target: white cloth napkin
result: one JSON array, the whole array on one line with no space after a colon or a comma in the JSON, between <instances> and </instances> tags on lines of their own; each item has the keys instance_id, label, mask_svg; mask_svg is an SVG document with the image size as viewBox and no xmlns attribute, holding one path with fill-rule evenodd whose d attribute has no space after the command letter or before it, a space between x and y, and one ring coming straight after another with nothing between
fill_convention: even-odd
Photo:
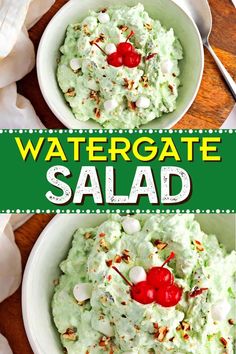
<instances>
[{"instance_id":1,"label":"white cloth napkin","mask_svg":"<svg viewBox=\"0 0 236 354\"><path fill-rule=\"evenodd\" d=\"M1 214L0 217L0 302L4 301L7 297L11 295L16 291L20 284L21 280L21 256L18 248L15 242L14 232L12 232L32 216L23 214L19 215ZM7 354L12 353L7 341L0 333L0 354Z\"/></svg>"},{"instance_id":2,"label":"white cloth napkin","mask_svg":"<svg viewBox=\"0 0 236 354\"><path fill-rule=\"evenodd\" d=\"M47 12L55 0L0 0L0 90L0 128L42 128L44 127L37 116L32 106L28 100L17 94L15 82L19 80L32 70L35 64L35 56L33 44L29 38L27 30L35 24L44 13Z\"/></svg>"},{"instance_id":3,"label":"white cloth napkin","mask_svg":"<svg viewBox=\"0 0 236 354\"><path fill-rule=\"evenodd\" d=\"M54 0L0 0L0 128L43 128L43 125L37 116L30 102L22 96L17 94L16 81L22 78L31 71L35 63L35 55L33 45L29 38L27 30L46 12L54 2ZM13 294L19 286L21 281L21 258L19 250L16 244L13 231L28 219L31 215L6 215L0 215L0 302L4 301L7 297ZM0 333L0 354L13 354L6 339Z\"/></svg>"}]
</instances>

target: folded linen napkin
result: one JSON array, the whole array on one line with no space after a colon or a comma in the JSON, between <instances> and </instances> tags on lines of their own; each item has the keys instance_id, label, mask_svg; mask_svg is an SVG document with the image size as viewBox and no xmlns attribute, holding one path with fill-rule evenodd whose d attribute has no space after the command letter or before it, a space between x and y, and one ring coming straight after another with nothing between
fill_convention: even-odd
<instances>
[{"instance_id":1,"label":"folded linen napkin","mask_svg":"<svg viewBox=\"0 0 236 354\"><path fill-rule=\"evenodd\" d=\"M23 77L33 69L35 62L35 57L33 45L29 38L27 30L46 12L54 2L54 0L0 0L0 128L44 128L42 124L29 101L17 93L16 84L15 82ZM19 286L21 281L21 257L18 248L15 243L14 235L13 231L28 219L31 215L11 215L2 214L0 217L0 302L4 301L7 297L13 294ZM0 354L13 354L6 339L0 333Z\"/></svg>"},{"instance_id":2,"label":"folded linen napkin","mask_svg":"<svg viewBox=\"0 0 236 354\"><path fill-rule=\"evenodd\" d=\"M33 44L29 38L27 30L35 24L44 13L47 12L55 0L1 0L0 3L0 88L0 128L44 128L43 124L41 123L29 101L17 94L15 82L21 79L32 70L35 64L35 56Z\"/></svg>"}]
</instances>

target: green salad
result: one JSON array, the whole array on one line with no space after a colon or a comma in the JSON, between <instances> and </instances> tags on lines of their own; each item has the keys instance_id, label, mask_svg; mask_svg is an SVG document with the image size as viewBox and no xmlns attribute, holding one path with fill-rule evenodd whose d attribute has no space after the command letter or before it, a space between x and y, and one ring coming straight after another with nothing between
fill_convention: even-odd
<instances>
[{"instance_id":1,"label":"green salad","mask_svg":"<svg viewBox=\"0 0 236 354\"><path fill-rule=\"evenodd\" d=\"M214 235L207 235L201 231L199 224L192 215L157 215L111 216L97 228L80 228L74 233L72 246L67 257L60 265L62 274L56 286L52 304L53 317L65 352L69 354L98 354L103 353L116 354L145 354L149 353L164 354L172 353L177 354L232 354L235 346L235 323L236 319L235 298L236 252L227 253ZM134 285L141 284L145 291L151 271L155 268L172 276L167 282L172 282L172 286L164 284L164 276L153 294L149 291L146 295L155 297L148 303L144 304L131 290ZM163 289L174 288L179 290L179 297L175 305L168 303L170 298L165 297L165 303L155 300Z\"/></svg>"},{"instance_id":2,"label":"green salad","mask_svg":"<svg viewBox=\"0 0 236 354\"><path fill-rule=\"evenodd\" d=\"M179 77L180 73L179 62L183 57L183 51L180 43L175 34L173 29L165 29L158 20L151 19L141 3L133 7L122 6L103 9L99 12L90 11L89 15L81 22L68 25L64 43L60 50L61 54L57 69L57 77L59 85L76 119L83 121L93 119L105 128L133 128L138 127L176 109L176 104L180 82ZM120 47L119 43L127 43Z\"/></svg>"}]
</instances>

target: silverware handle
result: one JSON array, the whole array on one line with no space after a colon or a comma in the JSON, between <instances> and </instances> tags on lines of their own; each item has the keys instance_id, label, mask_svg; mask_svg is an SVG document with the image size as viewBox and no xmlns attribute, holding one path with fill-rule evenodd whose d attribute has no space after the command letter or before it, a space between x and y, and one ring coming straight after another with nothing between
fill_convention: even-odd
<instances>
[{"instance_id":1,"label":"silverware handle","mask_svg":"<svg viewBox=\"0 0 236 354\"><path fill-rule=\"evenodd\" d=\"M220 60L217 56L212 48L209 43L204 43L205 46L209 51L213 57L220 71L229 87L234 98L236 101L236 84L235 82Z\"/></svg>"}]
</instances>

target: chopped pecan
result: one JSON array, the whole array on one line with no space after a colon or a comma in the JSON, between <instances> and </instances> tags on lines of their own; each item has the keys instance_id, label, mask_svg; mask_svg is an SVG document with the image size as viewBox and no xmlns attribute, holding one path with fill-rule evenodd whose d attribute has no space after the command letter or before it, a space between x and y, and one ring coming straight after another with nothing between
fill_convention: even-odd
<instances>
[{"instance_id":1,"label":"chopped pecan","mask_svg":"<svg viewBox=\"0 0 236 354\"><path fill-rule=\"evenodd\" d=\"M186 332L183 336L184 340L189 340L190 337L189 336Z\"/></svg>"},{"instance_id":2,"label":"chopped pecan","mask_svg":"<svg viewBox=\"0 0 236 354\"><path fill-rule=\"evenodd\" d=\"M154 242L154 246L155 246L159 249L157 250L161 250L165 249L168 245L168 244L160 240L155 240Z\"/></svg>"},{"instance_id":3,"label":"chopped pecan","mask_svg":"<svg viewBox=\"0 0 236 354\"><path fill-rule=\"evenodd\" d=\"M91 34L88 28L88 25L86 24L84 24L82 28L83 32L87 35L89 36Z\"/></svg>"},{"instance_id":4,"label":"chopped pecan","mask_svg":"<svg viewBox=\"0 0 236 354\"><path fill-rule=\"evenodd\" d=\"M122 305L124 306L128 304L124 301L122 301L121 304Z\"/></svg>"},{"instance_id":5,"label":"chopped pecan","mask_svg":"<svg viewBox=\"0 0 236 354\"><path fill-rule=\"evenodd\" d=\"M144 27L149 31L151 31L153 28L152 24L146 23L145 25L144 23Z\"/></svg>"},{"instance_id":6,"label":"chopped pecan","mask_svg":"<svg viewBox=\"0 0 236 354\"><path fill-rule=\"evenodd\" d=\"M159 342L163 342L169 330L168 327L164 326L163 327L159 327L157 331L155 332L154 336Z\"/></svg>"},{"instance_id":7,"label":"chopped pecan","mask_svg":"<svg viewBox=\"0 0 236 354\"><path fill-rule=\"evenodd\" d=\"M62 334L63 338L67 340L74 341L78 340L77 339L77 336L76 331L78 331L74 328L68 328L65 333Z\"/></svg>"},{"instance_id":8,"label":"chopped pecan","mask_svg":"<svg viewBox=\"0 0 236 354\"><path fill-rule=\"evenodd\" d=\"M99 234L100 239L101 238L106 236L107 235L103 232Z\"/></svg>"},{"instance_id":9,"label":"chopped pecan","mask_svg":"<svg viewBox=\"0 0 236 354\"><path fill-rule=\"evenodd\" d=\"M101 347L106 347L109 343L110 339L111 338L107 337L104 336L100 338L99 345Z\"/></svg>"},{"instance_id":10,"label":"chopped pecan","mask_svg":"<svg viewBox=\"0 0 236 354\"><path fill-rule=\"evenodd\" d=\"M91 90L90 93L89 97L93 100L96 101L97 105L98 103L99 105L100 99L98 92L97 92L93 90Z\"/></svg>"},{"instance_id":11,"label":"chopped pecan","mask_svg":"<svg viewBox=\"0 0 236 354\"><path fill-rule=\"evenodd\" d=\"M92 45L93 45L100 42L104 42L105 38L105 34L102 33L99 35L100 36L94 39L89 42L91 46Z\"/></svg>"},{"instance_id":12,"label":"chopped pecan","mask_svg":"<svg viewBox=\"0 0 236 354\"><path fill-rule=\"evenodd\" d=\"M108 282L110 282L112 278L111 274L110 276L109 274L107 277Z\"/></svg>"},{"instance_id":13,"label":"chopped pecan","mask_svg":"<svg viewBox=\"0 0 236 354\"><path fill-rule=\"evenodd\" d=\"M116 255L114 260L116 264L117 263L121 263L122 259L122 257L118 255Z\"/></svg>"},{"instance_id":14,"label":"chopped pecan","mask_svg":"<svg viewBox=\"0 0 236 354\"><path fill-rule=\"evenodd\" d=\"M225 338L221 337L220 340L220 341L223 345L225 349L226 348L228 344L227 340Z\"/></svg>"},{"instance_id":15,"label":"chopped pecan","mask_svg":"<svg viewBox=\"0 0 236 354\"><path fill-rule=\"evenodd\" d=\"M169 83L168 87L173 95L174 92L174 86L170 84Z\"/></svg>"},{"instance_id":16,"label":"chopped pecan","mask_svg":"<svg viewBox=\"0 0 236 354\"><path fill-rule=\"evenodd\" d=\"M118 28L123 32L126 32L128 30L128 26L124 25L120 25Z\"/></svg>"},{"instance_id":17,"label":"chopped pecan","mask_svg":"<svg viewBox=\"0 0 236 354\"><path fill-rule=\"evenodd\" d=\"M112 260L106 260L106 265L109 267L113 266L112 265Z\"/></svg>"},{"instance_id":18,"label":"chopped pecan","mask_svg":"<svg viewBox=\"0 0 236 354\"><path fill-rule=\"evenodd\" d=\"M234 320L233 319L229 319L228 322L230 325L234 325Z\"/></svg>"},{"instance_id":19,"label":"chopped pecan","mask_svg":"<svg viewBox=\"0 0 236 354\"><path fill-rule=\"evenodd\" d=\"M197 240L195 240L193 241L195 246L197 250L201 252L204 251L204 248L201 242Z\"/></svg>"},{"instance_id":20,"label":"chopped pecan","mask_svg":"<svg viewBox=\"0 0 236 354\"><path fill-rule=\"evenodd\" d=\"M129 110L133 110L133 112L136 108L136 103L128 100L128 103L127 103Z\"/></svg>"},{"instance_id":21,"label":"chopped pecan","mask_svg":"<svg viewBox=\"0 0 236 354\"><path fill-rule=\"evenodd\" d=\"M101 115L101 112L99 108L97 106L94 110L95 116L98 120L99 119Z\"/></svg>"},{"instance_id":22,"label":"chopped pecan","mask_svg":"<svg viewBox=\"0 0 236 354\"><path fill-rule=\"evenodd\" d=\"M158 323L153 323L153 325L154 329L158 330L159 326Z\"/></svg>"},{"instance_id":23,"label":"chopped pecan","mask_svg":"<svg viewBox=\"0 0 236 354\"><path fill-rule=\"evenodd\" d=\"M85 240L86 239L90 239L92 237L92 233L90 232L86 232L84 235Z\"/></svg>"},{"instance_id":24,"label":"chopped pecan","mask_svg":"<svg viewBox=\"0 0 236 354\"><path fill-rule=\"evenodd\" d=\"M125 88L129 89L127 90L132 90L134 85L134 80L130 80L126 78L124 78L124 84Z\"/></svg>"},{"instance_id":25,"label":"chopped pecan","mask_svg":"<svg viewBox=\"0 0 236 354\"><path fill-rule=\"evenodd\" d=\"M74 88L69 88L67 92L65 94L66 96L71 97L75 97L76 96L76 92Z\"/></svg>"},{"instance_id":26,"label":"chopped pecan","mask_svg":"<svg viewBox=\"0 0 236 354\"><path fill-rule=\"evenodd\" d=\"M180 322L180 323L182 330L187 331L189 331L191 327L190 328L190 324L184 321Z\"/></svg>"},{"instance_id":27,"label":"chopped pecan","mask_svg":"<svg viewBox=\"0 0 236 354\"><path fill-rule=\"evenodd\" d=\"M149 85L148 81L148 77L145 75L143 75L140 80L141 84L142 82L143 87L147 88Z\"/></svg>"},{"instance_id":28,"label":"chopped pecan","mask_svg":"<svg viewBox=\"0 0 236 354\"><path fill-rule=\"evenodd\" d=\"M104 252L108 252L109 248L108 249L108 245L104 239L103 237L99 242L101 248L102 248Z\"/></svg>"},{"instance_id":29,"label":"chopped pecan","mask_svg":"<svg viewBox=\"0 0 236 354\"><path fill-rule=\"evenodd\" d=\"M121 257L124 262L128 264L130 263L130 258L131 258L129 254L129 251L128 250L124 250L122 253L122 256Z\"/></svg>"}]
</instances>

